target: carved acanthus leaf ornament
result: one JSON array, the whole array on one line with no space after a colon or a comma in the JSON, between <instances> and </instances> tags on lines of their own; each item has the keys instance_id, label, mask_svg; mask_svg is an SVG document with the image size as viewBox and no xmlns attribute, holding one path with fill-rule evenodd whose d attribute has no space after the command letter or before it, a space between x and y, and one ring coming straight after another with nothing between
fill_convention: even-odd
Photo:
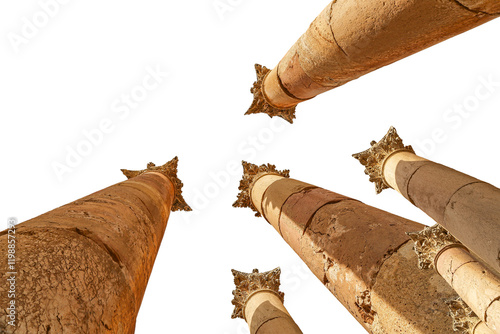
<instances>
[{"instance_id":1,"label":"carved acanthus leaf ornament","mask_svg":"<svg viewBox=\"0 0 500 334\"><path fill-rule=\"evenodd\" d=\"M481 320L479 318L465 302L459 297L452 299L444 301L448 306L450 310L450 314L453 320L453 327L454 331L463 334L470 334L474 333L475 328Z\"/></svg>"},{"instance_id":2,"label":"carved acanthus leaf ornament","mask_svg":"<svg viewBox=\"0 0 500 334\"><path fill-rule=\"evenodd\" d=\"M251 92L254 97L252 104L248 110L245 115L260 113L265 113L271 117L276 116L280 117L284 119L290 123L293 123L293 119L295 119L295 113L296 107L284 108L276 107L269 103L265 95L263 88L264 82L266 77L271 71L264 66L257 64L255 66L257 77L257 81L254 82Z\"/></svg>"},{"instance_id":3,"label":"carved acanthus leaf ornament","mask_svg":"<svg viewBox=\"0 0 500 334\"><path fill-rule=\"evenodd\" d=\"M359 161L365 168L365 172L369 177L369 181L375 184L377 195L385 189L390 188L390 187L385 180L383 174L383 164L386 158L393 153L399 151L408 151L412 153L415 153L411 146L404 146L402 139L399 136L395 128L391 127L388 132L379 142L373 141L371 143L371 147L367 150L353 155L353 157Z\"/></svg>"},{"instance_id":4,"label":"carved acanthus leaf ornament","mask_svg":"<svg viewBox=\"0 0 500 334\"><path fill-rule=\"evenodd\" d=\"M134 171L130 170L122 169L123 174L129 179L136 177L145 173L152 172L156 172L160 173L164 175L171 181L174 186L175 190L175 196L174 201L172 207L172 211L193 211L190 207L185 201L182 195L182 190L183 184L177 176L178 157L176 157L162 166L156 166L153 162L148 163L147 168L143 170Z\"/></svg>"},{"instance_id":5,"label":"carved acanthus leaf ornament","mask_svg":"<svg viewBox=\"0 0 500 334\"><path fill-rule=\"evenodd\" d=\"M445 247L452 245L462 245L459 241L444 228L441 225L437 224L431 227L427 227L423 230L418 232L411 232L406 234L415 242L415 251L418 257L419 265L419 269L425 269L434 268L437 254Z\"/></svg>"},{"instance_id":6,"label":"carved acanthus leaf ornament","mask_svg":"<svg viewBox=\"0 0 500 334\"><path fill-rule=\"evenodd\" d=\"M255 181L259 179L262 175L278 175L289 179L289 170L285 170L281 171L277 170L275 165L268 164L264 164L259 166L244 161L242 162L243 168L243 176L239 187L240 193L238 194L236 202L233 205L233 207L250 208L255 212L257 217L262 216L254 205L251 198L251 189Z\"/></svg>"},{"instance_id":7,"label":"carved acanthus leaf ornament","mask_svg":"<svg viewBox=\"0 0 500 334\"><path fill-rule=\"evenodd\" d=\"M234 297L232 303L235 307L231 318L245 318L244 313L244 308L250 296L259 291L269 291L275 293L283 302L284 298L284 293L279 291L281 268L277 268L267 272L259 273L259 270L254 269L252 273L245 273L234 270L232 271L236 288L232 293Z\"/></svg>"}]
</instances>

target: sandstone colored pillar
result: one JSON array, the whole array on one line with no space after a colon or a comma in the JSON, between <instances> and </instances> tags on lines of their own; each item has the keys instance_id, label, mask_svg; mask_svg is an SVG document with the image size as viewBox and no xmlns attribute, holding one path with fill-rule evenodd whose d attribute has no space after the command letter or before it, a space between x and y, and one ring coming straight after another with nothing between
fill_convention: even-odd
<instances>
[{"instance_id":1,"label":"sandstone colored pillar","mask_svg":"<svg viewBox=\"0 0 500 334\"><path fill-rule=\"evenodd\" d=\"M500 2L496 0L392 0L388 1L374 0L336 0L331 2L313 22L309 28L291 48L275 68L271 71L257 64L257 81L251 90L254 95L254 102L246 114L265 113L271 116L279 116L290 122L295 118L294 114L296 105L326 91L342 85L372 71L418 52L424 49L500 16Z\"/></svg>"},{"instance_id":2,"label":"sandstone colored pillar","mask_svg":"<svg viewBox=\"0 0 500 334\"><path fill-rule=\"evenodd\" d=\"M2 311L0 318L0 332L8 333L134 333L136 318L167 223L171 210L191 210L184 201L181 193L182 183L176 176L178 158L158 167L151 163L142 171L123 171L129 180L116 184L15 226L17 273L16 289L17 319L15 327L6 324L9 320L3 311L8 301L5 291L6 284L0 284L0 300ZM1 254L7 254L7 234L4 230L0 235Z\"/></svg>"},{"instance_id":3,"label":"sandstone colored pillar","mask_svg":"<svg viewBox=\"0 0 500 334\"><path fill-rule=\"evenodd\" d=\"M232 303L235 307L231 318L242 318L248 323L251 334L303 334L299 328L283 305L284 293L279 291L281 269L277 268L272 271L261 273L255 268L252 273L245 273L234 270L232 271L236 288L233 292L234 299Z\"/></svg>"},{"instance_id":4,"label":"sandstone colored pillar","mask_svg":"<svg viewBox=\"0 0 500 334\"><path fill-rule=\"evenodd\" d=\"M445 301L459 297L436 272L419 270L416 265L417 256L413 250L413 243L405 233L422 230L424 226L369 206L351 198L299 181L289 178L289 171L278 171L274 165L258 166L243 162L244 175L240 185L240 193L234 207L251 207L258 217L262 215L305 262L311 270L350 312L369 333L382 334L410 333L415 334L448 334L453 332L453 321Z\"/></svg>"},{"instance_id":5,"label":"sandstone colored pillar","mask_svg":"<svg viewBox=\"0 0 500 334\"><path fill-rule=\"evenodd\" d=\"M500 278L495 275L483 264L471 255L468 250L462 244L440 225L426 227L423 231L408 233L415 243L415 248L419 261L419 268L424 269L434 268L458 294L466 305L477 315L478 321L470 323L470 334L479 328L486 326L494 333L500 334Z\"/></svg>"},{"instance_id":6,"label":"sandstone colored pillar","mask_svg":"<svg viewBox=\"0 0 500 334\"><path fill-rule=\"evenodd\" d=\"M447 230L470 250L477 255L496 271L500 273L500 189L477 179L437 163L427 160L416 155L411 146L405 146L395 129L392 127L383 139L377 143L373 141L370 149L353 156L365 166L365 173L370 176L370 181L375 183L378 194L385 188L394 188L416 206L422 210Z\"/></svg>"},{"instance_id":7,"label":"sandstone colored pillar","mask_svg":"<svg viewBox=\"0 0 500 334\"><path fill-rule=\"evenodd\" d=\"M450 310L450 314L453 319L454 323L453 328L455 333L462 334L490 334L494 333L488 328L484 322L480 320L477 316L465 302L460 298L455 298L447 301L446 302Z\"/></svg>"}]
</instances>

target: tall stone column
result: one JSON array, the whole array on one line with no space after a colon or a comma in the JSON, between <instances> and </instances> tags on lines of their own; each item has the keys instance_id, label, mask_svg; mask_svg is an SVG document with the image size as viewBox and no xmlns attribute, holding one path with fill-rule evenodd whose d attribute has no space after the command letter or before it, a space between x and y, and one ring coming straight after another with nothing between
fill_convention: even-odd
<instances>
[{"instance_id":1,"label":"tall stone column","mask_svg":"<svg viewBox=\"0 0 500 334\"><path fill-rule=\"evenodd\" d=\"M464 322L470 324L469 329L471 333L475 333L479 328L485 326L489 328L489 332L500 334L500 278L495 275L482 263L469 253L468 249L440 225L426 227L423 231L408 233L415 243L415 248L419 261L419 268L424 269L434 268L458 294L466 305L477 315L478 320L473 322L468 321ZM463 319L466 314L468 319L471 312L463 312L461 317L456 317L458 323L464 323Z\"/></svg>"},{"instance_id":2,"label":"tall stone column","mask_svg":"<svg viewBox=\"0 0 500 334\"><path fill-rule=\"evenodd\" d=\"M284 298L284 293L279 291L281 269L277 268L272 271L261 273L255 268L252 273L245 273L234 270L232 271L236 288L233 292L234 299L232 303L235 307L231 318L242 318L248 323L251 334L302 334L302 332L292 318L286 309L283 304Z\"/></svg>"},{"instance_id":3,"label":"tall stone column","mask_svg":"<svg viewBox=\"0 0 500 334\"><path fill-rule=\"evenodd\" d=\"M382 334L410 333L414 334L443 333L453 333L453 321L445 301L459 297L435 271L422 271L416 266L417 256L413 250L413 244L406 232L421 231L425 226L364 204L354 199L290 178L288 170L280 171L273 165L258 166L243 162L244 173L235 207L248 207L267 220L303 260L315 275L337 298L369 333Z\"/></svg>"},{"instance_id":4,"label":"tall stone column","mask_svg":"<svg viewBox=\"0 0 500 334\"><path fill-rule=\"evenodd\" d=\"M378 0L336 0L331 2L313 22L309 28L290 49L276 67L271 71L257 64L257 80L251 91L254 95L254 102L246 114L265 113L271 116L279 116L290 122L295 118L294 114L296 105L326 91L333 89L372 71L406 57L500 16L500 4L498 0L421 0L417 1L399 0L382 1Z\"/></svg>"},{"instance_id":5,"label":"tall stone column","mask_svg":"<svg viewBox=\"0 0 500 334\"><path fill-rule=\"evenodd\" d=\"M394 188L416 206L426 213L447 230L470 250L477 255L500 274L500 189L477 179L437 163L427 160L416 155L411 146L405 146L395 130L392 126L389 131L379 143L372 141L371 146L368 150L354 155L365 167L365 173L370 176L370 181L375 183L378 194L385 188Z\"/></svg>"},{"instance_id":6,"label":"tall stone column","mask_svg":"<svg viewBox=\"0 0 500 334\"><path fill-rule=\"evenodd\" d=\"M20 224L15 227L16 278L15 301L17 308L15 327L8 324L11 319L3 311L9 302L4 284L0 284L0 300L2 311L0 318L0 332L8 333L134 333L136 318L168 220L170 211L191 210L181 195L182 182L176 177L178 158L174 159L165 165L156 167L152 162L142 171L123 171L129 180L111 186ZM2 254L7 254L7 230L0 233L0 248Z\"/></svg>"}]
</instances>

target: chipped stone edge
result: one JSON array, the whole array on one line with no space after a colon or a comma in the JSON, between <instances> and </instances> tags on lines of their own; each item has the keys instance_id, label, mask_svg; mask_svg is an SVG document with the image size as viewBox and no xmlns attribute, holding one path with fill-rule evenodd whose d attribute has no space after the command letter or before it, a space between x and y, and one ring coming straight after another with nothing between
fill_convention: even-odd
<instances>
[{"instance_id":1,"label":"chipped stone edge","mask_svg":"<svg viewBox=\"0 0 500 334\"><path fill-rule=\"evenodd\" d=\"M364 322L370 325L372 325L374 321L376 314L372 307L371 298L371 291L369 290L364 290L360 295L356 296L356 300L355 304L358 308L358 311L360 315Z\"/></svg>"}]
</instances>

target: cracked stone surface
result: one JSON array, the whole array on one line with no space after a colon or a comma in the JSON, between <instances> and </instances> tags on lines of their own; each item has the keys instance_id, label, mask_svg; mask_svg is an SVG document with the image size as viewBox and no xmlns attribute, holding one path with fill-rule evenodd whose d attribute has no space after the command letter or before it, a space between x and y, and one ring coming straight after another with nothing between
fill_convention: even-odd
<instances>
[{"instance_id":1,"label":"cracked stone surface","mask_svg":"<svg viewBox=\"0 0 500 334\"><path fill-rule=\"evenodd\" d=\"M19 323L15 330L8 333L133 333L137 314L166 226L174 198L174 187L167 177L154 173L146 173L102 190L37 217L16 226L17 287L18 315ZM7 234L5 230L0 235L0 252L7 253ZM5 285L0 285L0 303L6 305ZM5 316L2 312L0 316L0 323L4 324Z\"/></svg>"},{"instance_id":2,"label":"cracked stone surface","mask_svg":"<svg viewBox=\"0 0 500 334\"><path fill-rule=\"evenodd\" d=\"M433 333L448 334L453 331L453 323L448 314L448 308L444 300L458 296L436 271L419 271L417 264L417 256L413 249L413 243L406 233L423 229L423 225L391 214L369 206L351 198L292 179L280 179L270 183L262 182L267 188L262 190L258 183L254 186L263 194L262 214L302 259L316 276L348 310L368 332L378 334L412 333L421 334Z\"/></svg>"},{"instance_id":3,"label":"cracked stone surface","mask_svg":"<svg viewBox=\"0 0 500 334\"><path fill-rule=\"evenodd\" d=\"M305 32L289 50L264 82L262 95L266 96L268 104L285 107L295 105L334 88L341 86L366 74L404 58L489 21L499 16L500 6L497 0L451 0L441 1L431 0L409 1L404 0L370 1L334 0L318 15ZM255 104L256 108L266 109Z\"/></svg>"}]
</instances>

